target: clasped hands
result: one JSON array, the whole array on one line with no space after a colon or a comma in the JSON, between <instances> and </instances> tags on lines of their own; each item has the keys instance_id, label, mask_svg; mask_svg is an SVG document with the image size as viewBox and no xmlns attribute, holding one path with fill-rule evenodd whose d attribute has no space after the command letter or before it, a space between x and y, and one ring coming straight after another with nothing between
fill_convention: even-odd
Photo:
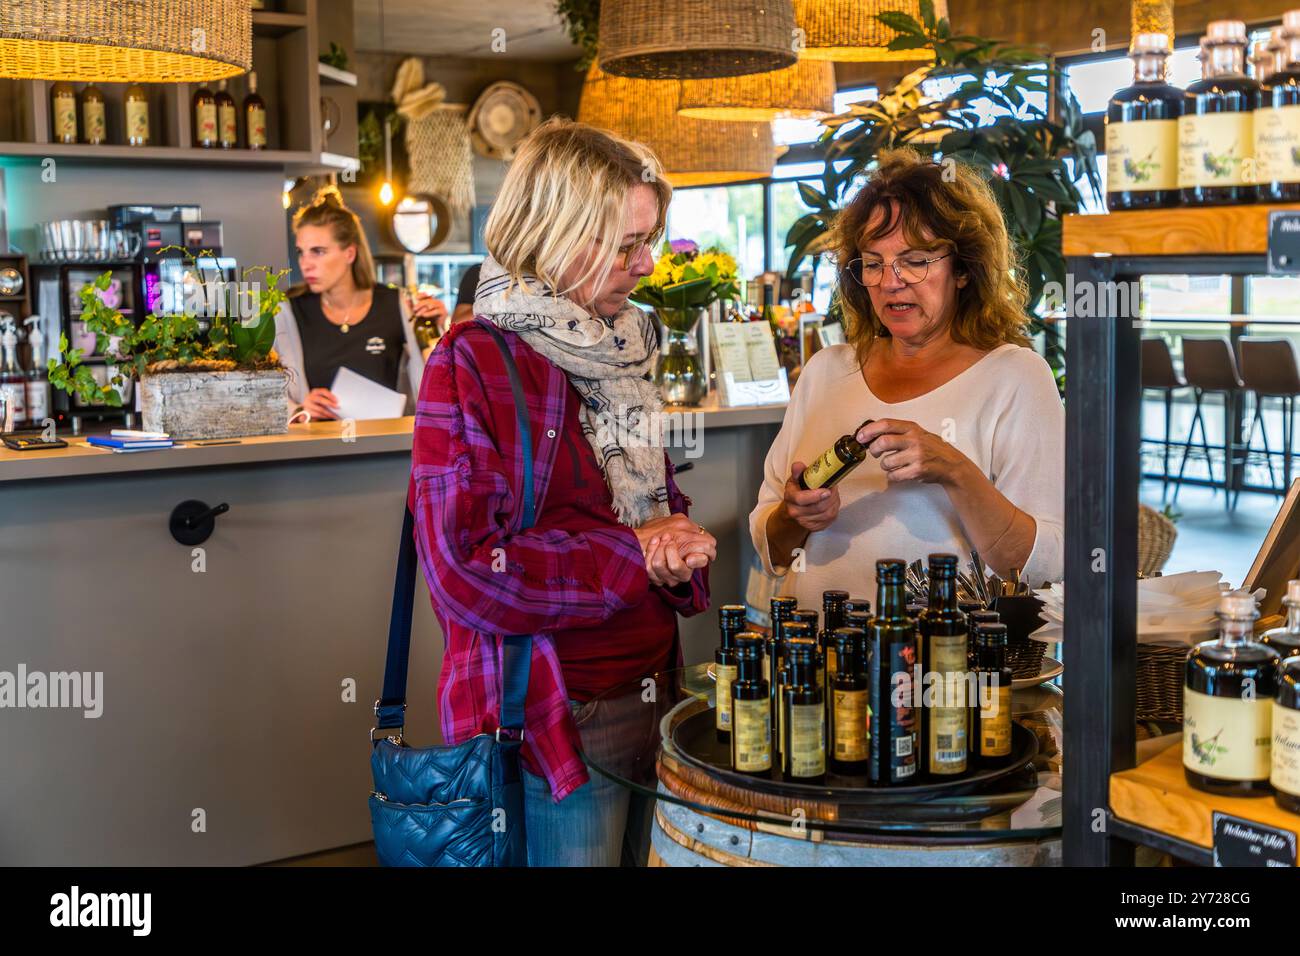
<instances>
[{"instance_id":1,"label":"clasped hands","mask_svg":"<svg viewBox=\"0 0 1300 956\"><path fill-rule=\"evenodd\" d=\"M689 581L695 571L716 559L716 539L701 526L681 514L674 514L666 517L651 519L634 530L640 542L651 584L670 587Z\"/></svg>"}]
</instances>

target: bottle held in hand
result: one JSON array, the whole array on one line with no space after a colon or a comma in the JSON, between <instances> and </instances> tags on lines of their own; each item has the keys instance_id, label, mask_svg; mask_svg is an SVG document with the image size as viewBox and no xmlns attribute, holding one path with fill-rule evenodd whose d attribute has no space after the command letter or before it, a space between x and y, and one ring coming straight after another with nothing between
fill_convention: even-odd
<instances>
[{"instance_id":1,"label":"bottle held in hand","mask_svg":"<svg viewBox=\"0 0 1300 956\"><path fill-rule=\"evenodd\" d=\"M804 490L832 487L844 478L866 458L867 447L856 440L856 432L874 421L867 419L852 433L844 435L806 467L797 480L799 487Z\"/></svg>"}]
</instances>

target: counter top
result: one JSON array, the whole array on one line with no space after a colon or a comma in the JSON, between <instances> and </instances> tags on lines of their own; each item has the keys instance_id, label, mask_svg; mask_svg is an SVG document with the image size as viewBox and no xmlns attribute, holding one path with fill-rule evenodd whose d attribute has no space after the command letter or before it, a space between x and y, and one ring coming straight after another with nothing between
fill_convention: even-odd
<instances>
[{"instance_id":1,"label":"counter top","mask_svg":"<svg viewBox=\"0 0 1300 956\"><path fill-rule=\"evenodd\" d=\"M169 449L131 453L118 453L86 444L85 438L64 438L70 445L66 448L18 453L0 445L0 482L34 480L190 468L213 467L391 453L409 453L412 443L413 417L355 422L346 438L342 421L326 421L290 426L287 434L226 440L233 443L207 444L186 442ZM703 429L778 424L784 419L784 404L731 409L718 407L712 395L706 404L694 409L670 409L666 411L698 412Z\"/></svg>"}]
</instances>

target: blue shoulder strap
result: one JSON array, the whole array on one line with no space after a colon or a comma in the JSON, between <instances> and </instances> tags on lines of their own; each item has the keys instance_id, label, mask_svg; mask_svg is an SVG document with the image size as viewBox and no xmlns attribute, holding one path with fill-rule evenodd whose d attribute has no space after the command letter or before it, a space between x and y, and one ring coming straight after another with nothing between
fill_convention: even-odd
<instances>
[{"instance_id":1,"label":"blue shoulder strap","mask_svg":"<svg viewBox=\"0 0 1300 956\"><path fill-rule=\"evenodd\" d=\"M398 553L382 697L375 705L378 730L404 727L404 717L417 558L414 540L414 518L408 506L405 512ZM531 663L531 635L512 635L503 637L502 705L499 723L502 730L516 731L521 738L524 724L524 705ZM516 412L523 463L523 511L520 530L526 530L534 525L533 449L530 421L519 373L507 343L496 327L485 319L478 323L489 331L502 355L509 378Z\"/></svg>"}]
</instances>

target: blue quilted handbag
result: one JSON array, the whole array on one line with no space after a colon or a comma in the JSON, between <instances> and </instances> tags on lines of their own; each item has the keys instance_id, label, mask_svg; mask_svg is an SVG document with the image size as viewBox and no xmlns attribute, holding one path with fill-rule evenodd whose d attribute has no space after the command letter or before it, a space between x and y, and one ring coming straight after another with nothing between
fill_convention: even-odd
<instances>
[{"instance_id":1,"label":"blue quilted handbag","mask_svg":"<svg viewBox=\"0 0 1300 956\"><path fill-rule=\"evenodd\" d=\"M393 597L383 695L374 705L378 724L371 730L373 790L368 801L379 862L386 866L502 867L527 865L523 790L518 752L523 738L524 708L531 658L531 636L504 636L500 726L494 734L481 734L456 746L412 748L402 740L416 568L413 515L405 511ZM523 530L533 526L534 508L531 430L518 372L506 342L495 327L485 322L504 358L514 399L524 457Z\"/></svg>"}]
</instances>

